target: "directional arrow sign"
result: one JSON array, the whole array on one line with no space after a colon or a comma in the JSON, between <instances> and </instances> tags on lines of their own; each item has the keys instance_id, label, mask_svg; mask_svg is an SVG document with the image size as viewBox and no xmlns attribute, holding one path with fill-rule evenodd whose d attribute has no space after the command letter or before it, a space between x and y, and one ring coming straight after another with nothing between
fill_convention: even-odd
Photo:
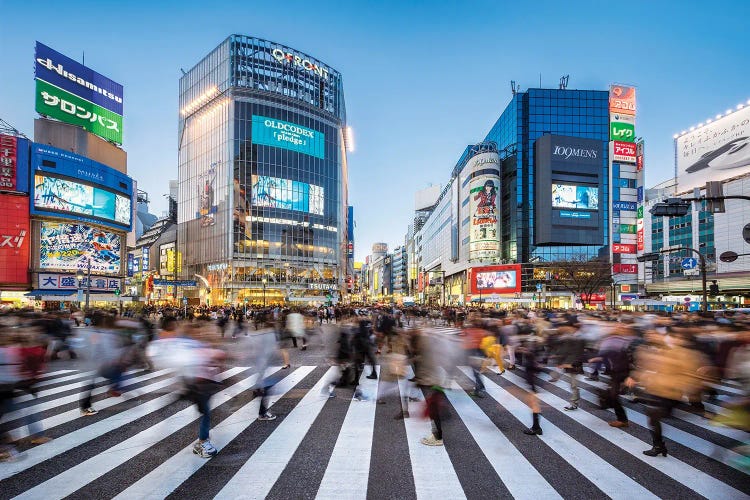
<instances>
[{"instance_id":1,"label":"directional arrow sign","mask_svg":"<svg viewBox=\"0 0 750 500\"><path fill-rule=\"evenodd\" d=\"M686 270L688 270L695 269L698 265L697 259L695 258L684 258L681 262L681 267Z\"/></svg>"}]
</instances>

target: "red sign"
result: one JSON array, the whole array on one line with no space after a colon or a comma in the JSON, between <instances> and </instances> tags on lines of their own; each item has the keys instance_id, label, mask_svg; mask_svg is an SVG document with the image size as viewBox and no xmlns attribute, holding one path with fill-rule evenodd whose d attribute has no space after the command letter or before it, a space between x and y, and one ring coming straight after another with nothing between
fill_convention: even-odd
<instances>
[{"instance_id":1,"label":"red sign","mask_svg":"<svg viewBox=\"0 0 750 500\"><path fill-rule=\"evenodd\" d=\"M29 287L30 224L29 215L29 197L6 194L0 194L0 240L0 285L13 285L19 288Z\"/></svg>"},{"instance_id":2,"label":"red sign","mask_svg":"<svg viewBox=\"0 0 750 500\"><path fill-rule=\"evenodd\" d=\"M16 190L17 153L17 137L5 135L0 135L0 189L5 190Z\"/></svg>"},{"instance_id":3,"label":"red sign","mask_svg":"<svg viewBox=\"0 0 750 500\"><path fill-rule=\"evenodd\" d=\"M471 286L471 294L479 296L480 290L482 294L516 293L521 291L521 264L514 264L510 265L503 265L476 267L468 269Z\"/></svg>"},{"instance_id":4,"label":"red sign","mask_svg":"<svg viewBox=\"0 0 750 500\"><path fill-rule=\"evenodd\" d=\"M610 112L631 115L636 115L636 90L634 87L621 85L610 85L609 106Z\"/></svg>"},{"instance_id":5,"label":"red sign","mask_svg":"<svg viewBox=\"0 0 750 500\"><path fill-rule=\"evenodd\" d=\"M643 251L644 249L644 229L642 228L637 230L637 250L639 251Z\"/></svg>"},{"instance_id":6,"label":"red sign","mask_svg":"<svg viewBox=\"0 0 750 500\"><path fill-rule=\"evenodd\" d=\"M644 144L642 140L641 142L637 143L636 156L636 171L639 172L643 169L644 163Z\"/></svg>"},{"instance_id":7,"label":"red sign","mask_svg":"<svg viewBox=\"0 0 750 500\"><path fill-rule=\"evenodd\" d=\"M628 254L636 254L636 244L621 244L615 243L611 246L613 247L613 253Z\"/></svg>"},{"instance_id":8,"label":"red sign","mask_svg":"<svg viewBox=\"0 0 750 500\"><path fill-rule=\"evenodd\" d=\"M425 287L424 280L424 275L423 271L418 273L418 277L417 288L418 292L423 292Z\"/></svg>"},{"instance_id":9,"label":"red sign","mask_svg":"<svg viewBox=\"0 0 750 500\"><path fill-rule=\"evenodd\" d=\"M638 274L638 268L637 264L613 264L613 274Z\"/></svg>"},{"instance_id":10,"label":"red sign","mask_svg":"<svg viewBox=\"0 0 750 500\"><path fill-rule=\"evenodd\" d=\"M617 141L613 141L613 161L635 163L636 161L636 155L637 147L635 143L629 142Z\"/></svg>"},{"instance_id":11,"label":"red sign","mask_svg":"<svg viewBox=\"0 0 750 500\"><path fill-rule=\"evenodd\" d=\"M598 302L605 302L606 300L606 294L602 294L595 293L591 294L581 294L581 299L582 301L591 303Z\"/></svg>"}]
</instances>

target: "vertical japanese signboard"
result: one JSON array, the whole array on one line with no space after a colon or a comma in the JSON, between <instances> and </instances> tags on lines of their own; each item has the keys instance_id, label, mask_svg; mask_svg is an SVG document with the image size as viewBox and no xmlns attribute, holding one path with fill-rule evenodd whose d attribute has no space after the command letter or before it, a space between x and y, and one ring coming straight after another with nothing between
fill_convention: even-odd
<instances>
[{"instance_id":1,"label":"vertical japanese signboard","mask_svg":"<svg viewBox=\"0 0 750 500\"><path fill-rule=\"evenodd\" d=\"M0 284L23 287L29 283L29 272L30 238L28 237L30 229L29 214L29 197L9 194L0 194L0 232Z\"/></svg>"},{"instance_id":2,"label":"vertical japanese signboard","mask_svg":"<svg viewBox=\"0 0 750 500\"><path fill-rule=\"evenodd\" d=\"M116 144L122 144L123 86L42 44L37 41L35 63L36 89L35 99L37 112L41 114L82 128Z\"/></svg>"},{"instance_id":3,"label":"vertical japanese signboard","mask_svg":"<svg viewBox=\"0 0 750 500\"><path fill-rule=\"evenodd\" d=\"M499 257L500 247L500 240L498 207L500 188L500 178L496 175L481 175L472 179L469 185L469 209L470 213L469 244L469 260L472 261L493 259ZM484 153L476 156L477 161L498 164L497 153ZM483 156L494 158L478 158Z\"/></svg>"}]
</instances>

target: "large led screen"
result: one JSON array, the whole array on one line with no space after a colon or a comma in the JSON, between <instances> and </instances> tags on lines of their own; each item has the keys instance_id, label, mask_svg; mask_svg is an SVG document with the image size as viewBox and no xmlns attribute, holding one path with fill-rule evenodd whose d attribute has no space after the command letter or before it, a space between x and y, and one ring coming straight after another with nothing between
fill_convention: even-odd
<instances>
[{"instance_id":1,"label":"large led screen","mask_svg":"<svg viewBox=\"0 0 750 500\"><path fill-rule=\"evenodd\" d=\"M39 174L35 174L34 205L36 209L48 210L86 215L112 222L118 223L129 227L131 219L131 200L127 197L104 189L73 181Z\"/></svg>"},{"instance_id":2,"label":"large led screen","mask_svg":"<svg viewBox=\"0 0 750 500\"><path fill-rule=\"evenodd\" d=\"M325 160L325 136L323 132L307 128L294 123L262 116L252 115L252 142L256 144L277 147L310 155Z\"/></svg>"},{"instance_id":3,"label":"large led screen","mask_svg":"<svg viewBox=\"0 0 750 500\"><path fill-rule=\"evenodd\" d=\"M297 181L266 176L252 175L252 205L258 207L269 207L306 212L318 215L324 215L324 188Z\"/></svg>"},{"instance_id":4,"label":"large led screen","mask_svg":"<svg viewBox=\"0 0 750 500\"><path fill-rule=\"evenodd\" d=\"M589 210L597 210L599 206L599 191L597 187L584 186L580 185L556 184L552 184L552 208L571 208Z\"/></svg>"},{"instance_id":5,"label":"large led screen","mask_svg":"<svg viewBox=\"0 0 750 500\"><path fill-rule=\"evenodd\" d=\"M487 290L488 289L503 289L516 288L517 274L515 270L505 270L501 271L496 271L480 272L476 273L476 285L477 289Z\"/></svg>"},{"instance_id":6,"label":"large led screen","mask_svg":"<svg viewBox=\"0 0 750 500\"><path fill-rule=\"evenodd\" d=\"M40 258L39 269L44 270L55 270L76 271L80 269L86 270L90 261L92 272L107 273L119 273L121 266L121 237L117 234L84 224L59 223L42 221L40 232Z\"/></svg>"}]
</instances>

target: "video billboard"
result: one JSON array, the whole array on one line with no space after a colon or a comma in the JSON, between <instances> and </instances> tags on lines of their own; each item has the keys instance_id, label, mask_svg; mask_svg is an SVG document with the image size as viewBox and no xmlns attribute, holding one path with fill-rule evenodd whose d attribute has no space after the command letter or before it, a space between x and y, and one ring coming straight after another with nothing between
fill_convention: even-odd
<instances>
[{"instance_id":1,"label":"video billboard","mask_svg":"<svg viewBox=\"0 0 750 500\"><path fill-rule=\"evenodd\" d=\"M80 127L105 139L122 145L123 87L117 83L42 44L37 41L35 60L36 94L36 112Z\"/></svg>"},{"instance_id":2,"label":"video billboard","mask_svg":"<svg viewBox=\"0 0 750 500\"><path fill-rule=\"evenodd\" d=\"M599 206L599 192L598 187L566 184L552 184L552 208L568 208L588 210L598 210Z\"/></svg>"},{"instance_id":3,"label":"video billboard","mask_svg":"<svg viewBox=\"0 0 750 500\"><path fill-rule=\"evenodd\" d=\"M307 128L294 123L262 116L252 115L252 143L256 144L277 147L310 155L321 159L325 159L325 136L323 132Z\"/></svg>"},{"instance_id":4,"label":"video billboard","mask_svg":"<svg viewBox=\"0 0 750 500\"><path fill-rule=\"evenodd\" d=\"M77 224L42 221L40 229L40 256L39 269L44 270L76 271L80 269L88 269L88 263L91 262L91 271L98 273L119 274L121 267L122 239L120 235L84 224Z\"/></svg>"},{"instance_id":5,"label":"video billboard","mask_svg":"<svg viewBox=\"0 0 750 500\"><path fill-rule=\"evenodd\" d=\"M299 211L319 215L324 215L324 188L319 186L291 180L259 175L252 175L252 189L251 202L253 206L276 208Z\"/></svg>"},{"instance_id":6,"label":"video billboard","mask_svg":"<svg viewBox=\"0 0 750 500\"><path fill-rule=\"evenodd\" d=\"M0 194L0 249L0 285L10 285L22 288L29 284L30 226L29 215L29 197L9 194Z\"/></svg>"},{"instance_id":7,"label":"video billboard","mask_svg":"<svg viewBox=\"0 0 750 500\"><path fill-rule=\"evenodd\" d=\"M33 144L31 165L34 170L34 180L31 194L33 201L31 208L31 214L48 215L103 224L117 229L128 230L132 229L132 202L133 190L132 179L119 171L79 155L53 147L40 144Z\"/></svg>"},{"instance_id":8,"label":"video billboard","mask_svg":"<svg viewBox=\"0 0 750 500\"><path fill-rule=\"evenodd\" d=\"M546 134L535 141L534 169L535 177L534 219L535 223L534 240L535 245L604 245L603 229L605 225L603 207L608 201L604 187L604 167L607 161L604 146L604 141L577 137Z\"/></svg>"},{"instance_id":9,"label":"video billboard","mask_svg":"<svg viewBox=\"0 0 750 500\"><path fill-rule=\"evenodd\" d=\"M471 294L475 295L480 293L484 294L503 293L515 293L521 291L521 267L518 263L511 265L507 265L487 266L470 268L470 272Z\"/></svg>"},{"instance_id":10,"label":"video billboard","mask_svg":"<svg viewBox=\"0 0 750 500\"><path fill-rule=\"evenodd\" d=\"M719 181L750 172L750 107L745 107L678 137L676 141L677 160L677 187L681 192L704 186L707 181Z\"/></svg>"},{"instance_id":11,"label":"video billboard","mask_svg":"<svg viewBox=\"0 0 750 500\"><path fill-rule=\"evenodd\" d=\"M83 214L108 221L130 226L132 209L130 198L104 189L42 174L36 174L34 184L34 207L38 209Z\"/></svg>"}]
</instances>

